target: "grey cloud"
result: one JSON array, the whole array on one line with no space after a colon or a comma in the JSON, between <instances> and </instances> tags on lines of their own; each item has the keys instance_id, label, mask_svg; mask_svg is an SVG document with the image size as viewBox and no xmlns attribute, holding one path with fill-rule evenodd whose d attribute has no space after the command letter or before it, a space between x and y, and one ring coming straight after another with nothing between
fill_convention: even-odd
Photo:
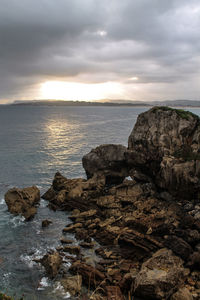
<instances>
[{"instance_id":1,"label":"grey cloud","mask_svg":"<svg viewBox=\"0 0 200 300\"><path fill-rule=\"evenodd\" d=\"M169 83L172 91L177 95L176 88L181 86L180 95L184 92L183 86L189 78L195 92L200 91L195 86L196 82L195 78L199 76L199 70L200 62L198 58L200 46L199 38L200 20L200 6L198 1L174 0L165 1L155 0L109 0L59 0L55 1L51 0L0 0L1 7L0 14L0 99L5 97L12 99L32 93L36 96L39 83L52 78L89 82L119 81L130 89L127 95L131 94L132 86L138 85L151 92L150 98L169 91ZM163 88L155 87L155 94L149 84L158 84ZM137 75L138 81L131 82L129 78ZM100 36L99 31L104 31L108 34Z\"/></svg>"}]
</instances>

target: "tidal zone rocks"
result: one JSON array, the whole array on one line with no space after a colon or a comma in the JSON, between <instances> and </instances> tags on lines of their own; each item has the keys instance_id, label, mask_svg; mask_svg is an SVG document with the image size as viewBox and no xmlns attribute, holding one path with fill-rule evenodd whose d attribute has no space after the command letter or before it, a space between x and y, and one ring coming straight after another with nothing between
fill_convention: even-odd
<instances>
[{"instance_id":1,"label":"tidal zone rocks","mask_svg":"<svg viewBox=\"0 0 200 300\"><path fill-rule=\"evenodd\" d=\"M48 201L51 208L71 211L70 218L73 222L63 229L62 245L58 250L62 257L71 257L66 253L72 253L77 256L71 258L71 266L68 270L75 276L80 275L84 286L87 286L89 292L81 299L114 299L119 300L134 297L141 299L200 299L200 213L199 196L200 174L200 121L198 117L189 112L163 107L155 107L139 115L134 128L128 140L128 148L121 145L101 145L83 157L83 165L88 179L68 179L57 172L51 187L42 197ZM68 235L73 233L80 245L65 244ZM89 258L85 256L84 251L88 247L94 250ZM81 298L81 289L78 294Z\"/></svg>"},{"instance_id":2,"label":"tidal zone rocks","mask_svg":"<svg viewBox=\"0 0 200 300\"><path fill-rule=\"evenodd\" d=\"M42 197L49 201L49 208L71 211L70 218L72 222L64 228L60 246L55 253L50 253L41 261L50 277L58 278L69 291L80 299L102 299L106 300L139 299L200 299L200 201L199 197L200 177L200 121L198 117L189 112L163 107L155 107L139 115L134 128L128 140L128 148L121 145L101 145L83 157L83 165L88 179L77 178L73 179L64 178L60 173L56 173L51 187ZM59 265L54 269L51 262L55 255ZM66 270L64 266L66 260L71 260L71 266ZM81 284L87 288L87 293L81 288ZM70 286L73 281L75 286Z\"/></svg>"}]
</instances>

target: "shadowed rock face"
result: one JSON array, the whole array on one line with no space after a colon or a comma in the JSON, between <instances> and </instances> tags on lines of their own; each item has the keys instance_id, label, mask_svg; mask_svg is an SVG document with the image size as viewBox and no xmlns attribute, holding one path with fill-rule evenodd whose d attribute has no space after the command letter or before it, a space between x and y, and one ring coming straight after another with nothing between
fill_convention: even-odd
<instances>
[{"instance_id":1,"label":"shadowed rock face","mask_svg":"<svg viewBox=\"0 0 200 300\"><path fill-rule=\"evenodd\" d=\"M83 157L82 160L83 168L85 169L87 177L91 178L94 174L99 173L103 174L106 178L106 183L121 183L128 174L125 156L127 149L126 147L121 145L108 144L106 145L101 145L94 149Z\"/></svg>"}]
</instances>

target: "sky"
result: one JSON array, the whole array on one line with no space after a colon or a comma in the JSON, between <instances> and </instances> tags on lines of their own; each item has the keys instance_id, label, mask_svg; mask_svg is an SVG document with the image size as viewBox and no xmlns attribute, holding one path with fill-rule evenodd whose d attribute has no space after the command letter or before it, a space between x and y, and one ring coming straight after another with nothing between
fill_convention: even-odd
<instances>
[{"instance_id":1,"label":"sky","mask_svg":"<svg viewBox=\"0 0 200 300\"><path fill-rule=\"evenodd\" d=\"M151 100L185 99L200 100L200 4L199 0L106 0L0 0L0 103L10 102L14 100L45 99L81 100L116 99L153 101Z\"/></svg>"}]
</instances>

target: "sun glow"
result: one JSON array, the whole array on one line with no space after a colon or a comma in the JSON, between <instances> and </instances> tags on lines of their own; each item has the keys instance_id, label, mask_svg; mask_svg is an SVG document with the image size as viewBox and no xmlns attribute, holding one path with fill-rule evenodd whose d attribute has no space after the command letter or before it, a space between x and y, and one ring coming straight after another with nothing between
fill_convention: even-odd
<instances>
[{"instance_id":1,"label":"sun glow","mask_svg":"<svg viewBox=\"0 0 200 300\"><path fill-rule=\"evenodd\" d=\"M41 96L45 99L49 99L72 100L84 100L88 101L93 100L97 100L108 97L119 97L122 93L122 88L120 84L115 82L110 82L94 84L89 84L72 82L56 81L47 81L41 85Z\"/></svg>"}]
</instances>

